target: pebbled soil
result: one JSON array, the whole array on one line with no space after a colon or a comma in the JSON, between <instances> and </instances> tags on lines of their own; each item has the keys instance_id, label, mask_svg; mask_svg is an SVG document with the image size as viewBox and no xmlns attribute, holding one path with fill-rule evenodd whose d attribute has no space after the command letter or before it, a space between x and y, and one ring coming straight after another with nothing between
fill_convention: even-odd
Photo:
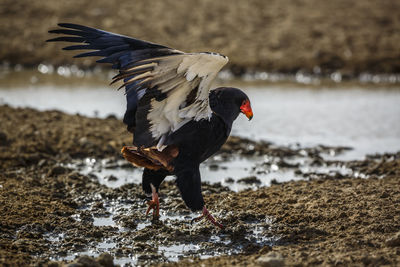
<instances>
[{"instance_id":1,"label":"pebbled soil","mask_svg":"<svg viewBox=\"0 0 400 267\"><path fill-rule=\"evenodd\" d=\"M400 19L396 10L400 10L400 2L395 0L345 1L293 0L240 0L233 3L208 0L166 1L162 0L152 1L151 5L144 0L114 2L106 0L91 1L87 0L55 1L47 2L42 1L4 0L0 2L0 62L33 66L43 62L53 64L72 64L92 66L94 59L72 60L72 54L60 50L61 44L45 44L44 40L49 39L48 30L54 28L58 22L79 23L159 43L188 52L214 51L227 55L230 59L229 68L236 74L240 74L247 70L263 70L273 72L294 72L298 71L330 73L338 70L345 74L357 74L362 72L383 73L399 73L400 69L398 44L400 43Z\"/></svg>"},{"instance_id":2,"label":"pebbled soil","mask_svg":"<svg viewBox=\"0 0 400 267\"><path fill-rule=\"evenodd\" d=\"M0 215L0 266L59 266L70 263L73 259L62 258L75 253L98 248L106 239L119 243L95 258L82 256L74 260L77 266L112 266L117 259L137 255L137 265L186 266L190 264L209 266L221 265L226 266L268 266L274 263L292 266L312 265L371 266L383 265L396 266L400 265L400 154L368 156L365 160L348 162L342 164L370 178L364 179L340 175L333 176L320 174L317 179L313 176L301 181L289 182L236 193L220 185L203 184L203 191L208 208L226 227L222 232L203 221L194 225L189 225L190 215L181 199L173 181L163 183L161 190L161 210L172 216L179 215L180 219L168 217L158 221L152 221L144 215L146 208L140 185L128 184L118 188L107 188L90 175L83 175L67 165L72 160L84 159L88 157L113 163L120 159L119 150L122 145L129 144L130 138L121 122L114 118L96 119L53 111L40 112L32 109L0 106ZM296 149L232 137L223 148L220 155L237 154L244 156L267 155L278 158L299 154ZM168 256L158 251L157 246L197 243L199 248L177 263L168 262ZM321 146L307 151L315 160L324 161L317 155L327 149L345 150L349 148L329 148ZM116 225L99 226L95 223L97 219L112 216ZM256 242L250 237L256 230L255 226L260 227L260 235L265 238L266 242ZM227 255L226 250L240 247L239 254ZM199 259L202 253L217 256L207 259ZM212 241L216 236L223 241ZM246 179L254 183L254 178ZM230 240L228 245L222 240Z\"/></svg>"}]
</instances>

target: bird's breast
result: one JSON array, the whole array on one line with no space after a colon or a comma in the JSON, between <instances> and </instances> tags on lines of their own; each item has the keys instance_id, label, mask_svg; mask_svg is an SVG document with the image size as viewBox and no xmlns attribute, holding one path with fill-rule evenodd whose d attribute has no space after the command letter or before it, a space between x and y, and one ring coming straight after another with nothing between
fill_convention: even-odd
<instances>
[{"instance_id":1,"label":"bird's breast","mask_svg":"<svg viewBox=\"0 0 400 267\"><path fill-rule=\"evenodd\" d=\"M179 154L178 158L182 160L194 162L199 164L217 152L225 142L228 136L226 128L222 119L213 115L209 121L205 119L197 122L192 121L180 129L170 138L169 142L178 146L179 148Z\"/></svg>"}]
</instances>

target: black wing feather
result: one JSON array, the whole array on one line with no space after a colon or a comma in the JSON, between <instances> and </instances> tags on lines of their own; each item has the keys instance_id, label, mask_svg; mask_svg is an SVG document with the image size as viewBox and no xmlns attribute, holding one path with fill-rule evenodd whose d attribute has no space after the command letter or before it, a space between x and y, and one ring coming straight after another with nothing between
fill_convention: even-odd
<instances>
[{"instance_id":1,"label":"black wing feather","mask_svg":"<svg viewBox=\"0 0 400 267\"><path fill-rule=\"evenodd\" d=\"M60 29L51 30L50 33L66 35L48 40L50 42L64 41L76 44L63 48L67 50L85 50L74 57L78 58L96 56L101 58L96 61L100 63L111 63L113 68L119 70L119 74L113 78L113 82L124 80L120 88L125 87L127 107L124 117L124 123L128 126L128 130L134 133L134 145L147 147L157 145L157 148L161 149L168 135L177 130L191 120L209 119L211 112L208 102L208 95L211 83L221 68L228 62L227 58L221 55L210 53L186 53L153 43L80 25L67 23L59 23ZM165 101L166 96L175 94L179 90L179 94L187 94L186 101L177 97L178 101Z\"/></svg>"},{"instance_id":2,"label":"black wing feather","mask_svg":"<svg viewBox=\"0 0 400 267\"><path fill-rule=\"evenodd\" d=\"M47 42L57 42L61 41L66 42L81 43L81 44L64 47L63 50L94 50L87 52L78 54L73 57L77 58L93 56L103 57L95 62L101 63L111 63L113 69L119 69L123 75L121 76L116 75L116 80L122 80L127 81L133 78L142 72L124 73L125 69L130 68L136 65L140 65L139 61L146 59L168 55L177 54L177 52L165 46L121 35L116 34L93 28L81 25L68 23L60 23L57 25L64 28L51 30L48 33L68 35L47 40ZM124 123L130 128L134 127L136 123L135 115L139 99L137 92L126 94L127 102L127 109L124 118ZM137 82L124 85L127 92L132 90L137 91L143 89L143 86Z\"/></svg>"}]
</instances>

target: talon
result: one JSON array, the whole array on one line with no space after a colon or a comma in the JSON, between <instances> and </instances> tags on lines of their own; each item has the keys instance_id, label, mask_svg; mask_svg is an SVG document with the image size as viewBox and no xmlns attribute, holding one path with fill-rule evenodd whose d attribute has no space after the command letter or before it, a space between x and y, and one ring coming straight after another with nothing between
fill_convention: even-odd
<instances>
[{"instance_id":1,"label":"talon","mask_svg":"<svg viewBox=\"0 0 400 267\"><path fill-rule=\"evenodd\" d=\"M151 183L152 193L152 200L149 200L147 203L148 207L146 212L146 216L148 215L151 209L153 209L153 219L157 219L160 217L159 214L159 206L160 206L159 202L159 198L155 188Z\"/></svg>"},{"instance_id":2,"label":"talon","mask_svg":"<svg viewBox=\"0 0 400 267\"><path fill-rule=\"evenodd\" d=\"M147 195L144 200L143 198L142 205L147 204L149 204L147 203L151 201L150 197L149 196L148 198Z\"/></svg>"},{"instance_id":3,"label":"talon","mask_svg":"<svg viewBox=\"0 0 400 267\"><path fill-rule=\"evenodd\" d=\"M147 201L147 203L148 207L146 212L146 216L148 215L151 209L155 210L157 205L157 203L155 201L151 200L152 201Z\"/></svg>"},{"instance_id":4,"label":"talon","mask_svg":"<svg viewBox=\"0 0 400 267\"><path fill-rule=\"evenodd\" d=\"M204 215L201 215L201 216L194 218L193 218L190 223L192 226L194 222L198 222L204 218Z\"/></svg>"},{"instance_id":5,"label":"talon","mask_svg":"<svg viewBox=\"0 0 400 267\"><path fill-rule=\"evenodd\" d=\"M222 230L225 227L217 221L215 219L209 212L204 205L202 212L202 215L191 220L191 224L192 226L193 222L197 222L205 218L213 224L218 227Z\"/></svg>"}]
</instances>

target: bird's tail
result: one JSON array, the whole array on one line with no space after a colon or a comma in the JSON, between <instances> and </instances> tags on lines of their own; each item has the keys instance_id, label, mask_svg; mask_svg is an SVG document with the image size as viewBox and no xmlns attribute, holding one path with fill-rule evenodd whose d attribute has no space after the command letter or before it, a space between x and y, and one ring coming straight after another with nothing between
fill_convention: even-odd
<instances>
[{"instance_id":1,"label":"bird's tail","mask_svg":"<svg viewBox=\"0 0 400 267\"><path fill-rule=\"evenodd\" d=\"M170 146L166 147L163 151L158 151L157 148L141 148L133 146L124 146L121 151L121 152L125 159L132 163L135 166L140 167L144 167L153 170L157 170L164 169L170 172L172 172L174 169L172 162L174 158L178 157L179 151L176 146Z\"/></svg>"}]
</instances>

